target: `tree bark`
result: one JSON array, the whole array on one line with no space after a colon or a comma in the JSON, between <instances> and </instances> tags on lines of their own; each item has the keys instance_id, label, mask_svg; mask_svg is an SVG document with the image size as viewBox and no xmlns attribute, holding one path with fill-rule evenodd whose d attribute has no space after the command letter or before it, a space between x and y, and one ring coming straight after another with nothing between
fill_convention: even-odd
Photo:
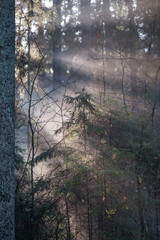
<instances>
[{"instance_id":1,"label":"tree bark","mask_svg":"<svg viewBox=\"0 0 160 240\"><path fill-rule=\"evenodd\" d=\"M5 240L14 240L14 147L15 143L14 128L14 89L14 83L15 75L14 77L15 61L15 27L14 10L15 4L14 0L1 0L0 3L0 239Z\"/></svg>"},{"instance_id":2,"label":"tree bark","mask_svg":"<svg viewBox=\"0 0 160 240\"><path fill-rule=\"evenodd\" d=\"M56 38L60 38L59 39L57 43L54 43L55 39L53 37L53 89L55 86L55 82L60 83L62 83L62 35L61 30L62 32L61 25L62 18L61 13L61 8L62 0L53 0L53 6L55 3L55 5L57 12L57 19L58 23L56 27L57 27L55 33L54 31L54 36L56 33Z\"/></svg>"}]
</instances>

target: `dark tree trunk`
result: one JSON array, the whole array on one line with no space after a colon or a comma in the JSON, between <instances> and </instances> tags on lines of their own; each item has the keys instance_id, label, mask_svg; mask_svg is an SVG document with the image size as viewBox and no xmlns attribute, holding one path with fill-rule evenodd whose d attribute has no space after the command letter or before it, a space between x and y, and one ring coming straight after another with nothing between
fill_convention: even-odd
<instances>
[{"instance_id":1,"label":"dark tree trunk","mask_svg":"<svg viewBox=\"0 0 160 240\"><path fill-rule=\"evenodd\" d=\"M53 88L55 82L60 83L62 82L62 55L62 44L61 21L61 8L62 0L53 0L53 6L55 3L55 5L57 12L57 25L55 33L54 31L53 40ZM55 44L55 36L56 34L56 40L58 37L58 40Z\"/></svg>"},{"instance_id":2,"label":"dark tree trunk","mask_svg":"<svg viewBox=\"0 0 160 240\"><path fill-rule=\"evenodd\" d=\"M91 20L90 15L91 5L91 1L89 0L81 0L80 3L80 9L81 15L80 13L81 31L81 42L82 40L81 47L81 56L85 63L87 67L86 72L85 70L83 73L84 81L86 82L87 80L87 84L92 83L93 75L92 70L93 72L93 69L90 62L90 56L92 44L91 37ZM84 72L85 72L85 78L84 76Z\"/></svg>"},{"instance_id":3,"label":"dark tree trunk","mask_svg":"<svg viewBox=\"0 0 160 240\"><path fill-rule=\"evenodd\" d=\"M129 0L128 2L128 6L129 14L128 13L129 18L130 36L129 35L130 42L129 40L130 47L129 45L130 51L130 59L131 57L130 64L130 76L131 92L132 110L135 110L136 106L135 102L135 98L137 94L137 64L135 60L134 60L136 57L136 42L134 28L135 23L134 22L134 17L133 4L134 4L133 0Z\"/></svg>"},{"instance_id":4,"label":"dark tree trunk","mask_svg":"<svg viewBox=\"0 0 160 240\"><path fill-rule=\"evenodd\" d=\"M84 51L88 51L90 50L91 38L91 26L90 13L89 15L90 11L90 0L81 0L81 22L82 38L82 47Z\"/></svg>"},{"instance_id":5,"label":"dark tree trunk","mask_svg":"<svg viewBox=\"0 0 160 240\"><path fill-rule=\"evenodd\" d=\"M14 146L15 142L14 137L14 83L15 53L15 48L14 44L15 38L15 31L14 8L15 4L14 0L1 0L0 3L0 240L14 240Z\"/></svg>"}]
</instances>

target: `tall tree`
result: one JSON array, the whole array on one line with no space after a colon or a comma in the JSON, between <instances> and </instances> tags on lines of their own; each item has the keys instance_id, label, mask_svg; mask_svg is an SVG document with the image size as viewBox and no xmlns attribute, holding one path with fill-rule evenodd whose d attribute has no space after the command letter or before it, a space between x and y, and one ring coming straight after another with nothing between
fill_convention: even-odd
<instances>
[{"instance_id":1,"label":"tall tree","mask_svg":"<svg viewBox=\"0 0 160 240\"><path fill-rule=\"evenodd\" d=\"M53 38L53 82L57 82L61 83L62 79L62 64L61 59L62 43L61 26L61 20L62 22L61 15L61 8L62 0L58 1L57 0L53 0L53 7L55 3L55 5L57 13L57 24L56 33L55 31L56 38L60 38L59 39L58 43L55 44L55 38Z\"/></svg>"},{"instance_id":2,"label":"tall tree","mask_svg":"<svg viewBox=\"0 0 160 240\"><path fill-rule=\"evenodd\" d=\"M0 3L0 33L1 31L0 40L0 98L0 164L1 162L0 169L0 239L10 240L14 240L14 67L15 63L14 52L15 24L14 17L14 7L15 5L14 0L7 0L9 1L2 0Z\"/></svg>"}]
</instances>

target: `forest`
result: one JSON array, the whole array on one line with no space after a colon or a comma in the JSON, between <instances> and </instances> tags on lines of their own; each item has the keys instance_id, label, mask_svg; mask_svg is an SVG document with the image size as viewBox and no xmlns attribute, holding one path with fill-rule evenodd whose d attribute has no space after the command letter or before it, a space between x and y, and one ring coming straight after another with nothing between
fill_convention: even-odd
<instances>
[{"instance_id":1,"label":"forest","mask_svg":"<svg viewBox=\"0 0 160 240\"><path fill-rule=\"evenodd\" d=\"M160 0L15 0L15 97L15 107L14 111L15 119L15 164L14 181L15 203L15 240L160 240L160 112ZM7 179L7 174L0 171L0 185L4 185L2 179ZM3 111L7 111L0 107L0 125L4 121ZM5 236L0 234L2 240L14 240L14 238ZM0 204L8 195L3 196L0 186ZM4 163L5 156L0 150L0 160ZM2 224L0 219L0 231L8 222ZM0 2L0 14L3 6L5 1ZM3 54L2 46L0 42L0 55ZM0 83L1 93L4 86ZM0 136L0 148L3 140ZM0 72L3 67L0 62ZM9 89L7 95L10 100ZM1 126L0 133L4 133ZM10 61L9 55L5 58Z\"/></svg>"}]
</instances>

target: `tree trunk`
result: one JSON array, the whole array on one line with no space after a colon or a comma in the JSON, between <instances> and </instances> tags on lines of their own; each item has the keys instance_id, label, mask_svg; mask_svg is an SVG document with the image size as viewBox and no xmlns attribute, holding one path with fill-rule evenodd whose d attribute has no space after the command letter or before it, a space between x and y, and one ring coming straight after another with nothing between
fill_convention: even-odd
<instances>
[{"instance_id":1,"label":"tree trunk","mask_svg":"<svg viewBox=\"0 0 160 240\"><path fill-rule=\"evenodd\" d=\"M15 4L14 0L1 0L0 3L0 164L0 227L0 239L5 240L14 240L14 147L15 143L14 128L14 83L15 75L14 77L15 59L15 48L14 44L15 40L15 29L14 8Z\"/></svg>"},{"instance_id":2,"label":"tree trunk","mask_svg":"<svg viewBox=\"0 0 160 240\"><path fill-rule=\"evenodd\" d=\"M135 32L133 31L135 23L134 22L134 17L133 4L134 4L133 0L129 0L128 4L128 8L129 12L128 14L130 25L129 23L130 31L130 35L129 39L130 39L129 43L130 53L130 76L131 94L131 99L132 109L133 111L136 110L136 105L137 107L135 100L137 96L137 73L138 69L137 68L137 64L135 60L134 60L136 57L136 45Z\"/></svg>"},{"instance_id":3,"label":"tree trunk","mask_svg":"<svg viewBox=\"0 0 160 240\"><path fill-rule=\"evenodd\" d=\"M146 233L145 229L146 230L144 218L144 208L142 200L141 191L141 180L140 182L139 177L137 174L137 182L138 198L138 211L139 215L140 231L140 240L142 240L146 239Z\"/></svg>"},{"instance_id":4,"label":"tree trunk","mask_svg":"<svg viewBox=\"0 0 160 240\"><path fill-rule=\"evenodd\" d=\"M62 0L53 0L53 6L55 3L55 5L57 12L57 18L58 24L57 22L56 30L53 34L53 68L53 89L55 86L55 82L60 83L62 83L62 35L61 30L62 32L61 25L61 8ZM56 44L55 41L55 34L57 39L58 37L58 41Z\"/></svg>"},{"instance_id":5,"label":"tree trunk","mask_svg":"<svg viewBox=\"0 0 160 240\"><path fill-rule=\"evenodd\" d=\"M82 47L84 51L90 51L91 37L91 26L90 13L89 15L90 11L90 0L81 0L81 22L82 38Z\"/></svg>"}]
</instances>

